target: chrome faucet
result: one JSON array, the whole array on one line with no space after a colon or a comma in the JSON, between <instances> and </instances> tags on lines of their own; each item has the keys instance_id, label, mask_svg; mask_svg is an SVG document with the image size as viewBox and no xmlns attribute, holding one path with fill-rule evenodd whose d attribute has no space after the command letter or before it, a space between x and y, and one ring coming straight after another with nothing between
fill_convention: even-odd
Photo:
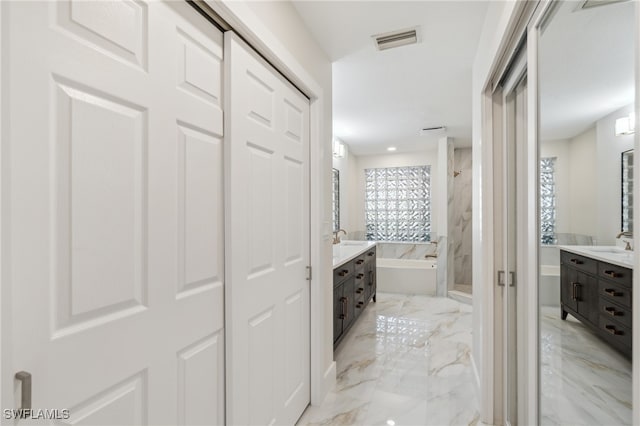
<instances>
[{"instance_id":1,"label":"chrome faucet","mask_svg":"<svg viewBox=\"0 0 640 426\"><path fill-rule=\"evenodd\" d=\"M343 232L345 236L347 235L347 231L346 231L343 229L339 229L339 230L334 232L333 244L338 244L341 242L339 234L341 232Z\"/></svg>"}]
</instances>

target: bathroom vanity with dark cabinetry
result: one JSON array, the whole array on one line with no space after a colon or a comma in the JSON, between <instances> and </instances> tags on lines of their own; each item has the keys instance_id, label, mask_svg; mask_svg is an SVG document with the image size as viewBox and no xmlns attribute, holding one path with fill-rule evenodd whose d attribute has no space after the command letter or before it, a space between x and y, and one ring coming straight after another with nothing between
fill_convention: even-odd
<instances>
[{"instance_id":1,"label":"bathroom vanity with dark cabinetry","mask_svg":"<svg viewBox=\"0 0 640 426\"><path fill-rule=\"evenodd\" d=\"M334 296L333 305L333 337L335 349L371 300L375 302L376 294L376 247L373 245L365 248L363 252L357 254L351 259L336 266L333 272L333 292Z\"/></svg>"},{"instance_id":2,"label":"bathroom vanity with dark cabinetry","mask_svg":"<svg viewBox=\"0 0 640 426\"><path fill-rule=\"evenodd\" d=\"M627 356L631 358L632 348L632 278L633 270L629 267L605 261L602 254L611 253L609 261L615 261L617 257L611 257L616 253L612 248L610 252L603 251L599 252L597 246L591 249L580 246L570 248L566 246L560 250L561 312L563 321L569 313L594 331L612 346L618 349ZM590 250L597 254L595 258L589 255ZM615 262L624 264L627 262Z\"/></svg>"}]
</instances>

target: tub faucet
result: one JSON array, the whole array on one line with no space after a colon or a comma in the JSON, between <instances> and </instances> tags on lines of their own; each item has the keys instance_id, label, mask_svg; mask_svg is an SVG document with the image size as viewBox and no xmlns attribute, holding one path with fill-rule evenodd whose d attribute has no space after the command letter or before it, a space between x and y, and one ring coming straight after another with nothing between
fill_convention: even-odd
<instances>
[{"instance_id":1,"label":"tub faucet","mask_svg":"<svg viewBox=\"0 0 640 426\"><path fill-rule=\"evenodd\" d=\"M333 245L338 244L341 242L339 234L341 232L343 232L346 237L347 233L344 229L339 229L339 230L334 232Z\"/></svg>"}]
</instances>

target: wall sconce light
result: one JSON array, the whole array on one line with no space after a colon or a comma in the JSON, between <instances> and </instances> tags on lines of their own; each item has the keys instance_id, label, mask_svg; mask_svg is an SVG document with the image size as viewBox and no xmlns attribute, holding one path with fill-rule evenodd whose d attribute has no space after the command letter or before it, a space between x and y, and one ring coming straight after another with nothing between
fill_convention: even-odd
<instances>
[{"instance_id":1,"label":"wall sconce light","mask_svg":"<svg viewBox=\"0 0 640 426\"><path fill-rule=\"evenodd\" d=\"M635 114L636 113L632 112L627 116L616 119L615 124L615 135L618 136L626 135L630 135L635 133Z\"/></svg>"},{"instance_id":2,"label":"wall sconce light","mask_svg":"<svg viewBox=\"0 0 640 426\"><path fill-rule=\"evenodd\" d=\"M338 158L343 158L345 155L345 146L339 139L335 138L333 140L333 157Z\"/></svg>"}]
</instances>

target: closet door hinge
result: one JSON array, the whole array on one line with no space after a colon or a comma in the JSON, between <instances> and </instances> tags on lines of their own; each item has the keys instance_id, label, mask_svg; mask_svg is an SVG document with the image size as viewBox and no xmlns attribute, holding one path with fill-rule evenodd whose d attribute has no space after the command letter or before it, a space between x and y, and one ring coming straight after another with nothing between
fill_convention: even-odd
<instances>
[{"instance_id":1,"label":"closet door hinge","mask_svg":"<svg viewBox=\"0 0 640 426\"><path fill-rule=\"evenodd\" d=\"M312 268L311 266L307 266L306 268L307 272L307 276L306 279L307 281L311 281L312 279Z\"/></svg>"}]
</instances>

